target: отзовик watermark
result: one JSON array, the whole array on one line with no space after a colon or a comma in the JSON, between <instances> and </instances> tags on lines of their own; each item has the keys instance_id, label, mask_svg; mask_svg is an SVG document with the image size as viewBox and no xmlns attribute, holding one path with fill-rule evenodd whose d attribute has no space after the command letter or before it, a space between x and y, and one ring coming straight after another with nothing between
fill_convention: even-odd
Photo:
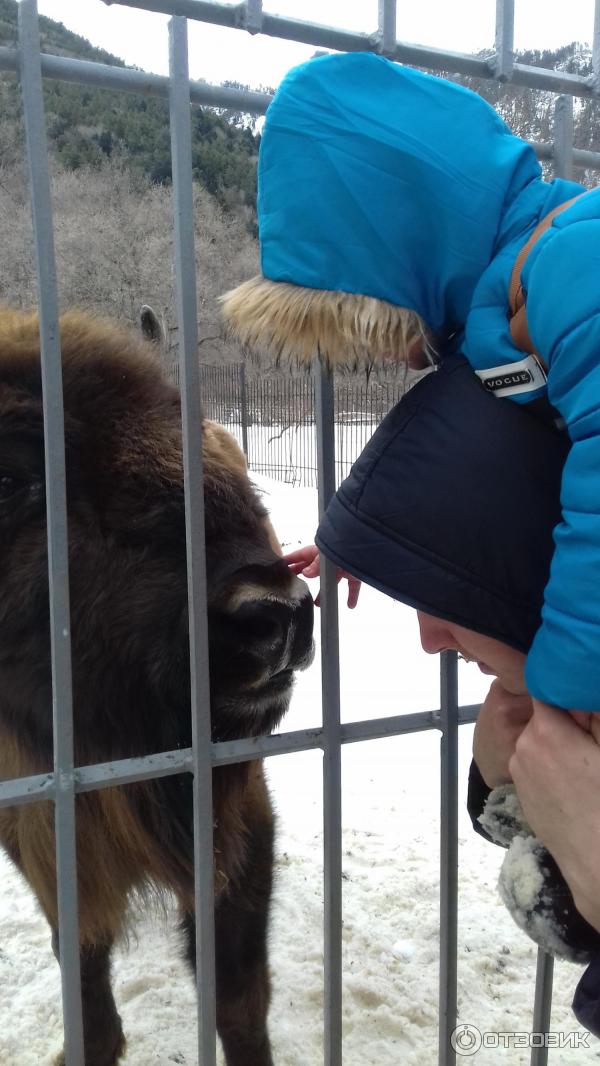
<instances>
[{"instance_id":1,"label":"\u043e\u0442\u0437\u043e\u0432\u0438\u043a watermark","mask_svg":"<svg viewBox=\"0 0 600 1066\"><path fill-rule=\"evenodd\" d=\"M464 1023L457 1026L451 1034L450 1042L453 1049L458 1055L465 1057L473 1056L483 1048L531 1048L535 1047L556 1048L589 1048L589 1033L584 1031L572 1032L527 1033L523 1032L483 1032L473 1025Z\"/></svg>"}]
</instances>

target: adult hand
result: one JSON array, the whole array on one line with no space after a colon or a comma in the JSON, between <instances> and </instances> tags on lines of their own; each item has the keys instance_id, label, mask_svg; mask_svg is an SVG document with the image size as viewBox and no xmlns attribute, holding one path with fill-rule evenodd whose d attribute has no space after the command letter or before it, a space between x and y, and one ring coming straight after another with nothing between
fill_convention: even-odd
<instances>
[{"instance_id":1,"label":"adult hand","mask_svg":"<svg viewBox=\"0 0 600 1066\"><path fill-rule=\"evenodd\" d=\"M600 714L571 713L534 700L532 717L518 739L509 767L527 821L556 861L572 892L577 909L594 928L600 930Z\"/></svg>"},{"instance_id":2,"label":"adult hand","mask_svg":"<svg viewBox=\"0 0 600 1066\"><path fill-rule=\"evenodd\" d=\"M320 558L318 548L314 544L303 547L282 557L294 574L310 579L318 577L320 572ZM337 568L336 575L338 584L342 578L348 580L348 591L347 606L351 609L357 605L361 585L361 581L341 568ZM320 592L315 599L315 606L320 606Z\"/></svg>"},{"instance_id":3,"label":"adult hand","mask_svg":"<svg viewBox=\"0 0 600 1066\"><path fill-rule=\"evenodd\" d=\"M492 684L478 715L473 738L473 758L487 786L493 788L511 781L509 761L514 752L517 739L527 724L533 712L532 700L527 694L515 695L505 690L499 681L495 680Z\"/></svg>"}]
</instances>

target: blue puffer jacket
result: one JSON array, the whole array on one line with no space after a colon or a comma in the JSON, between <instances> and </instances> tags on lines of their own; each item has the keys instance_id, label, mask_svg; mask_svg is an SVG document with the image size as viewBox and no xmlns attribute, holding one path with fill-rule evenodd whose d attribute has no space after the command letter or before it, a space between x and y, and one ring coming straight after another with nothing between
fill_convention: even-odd
<instances>
[{"instance_id":1,"label":"blue puffer jacket","mask_svg":"<svg viewBox=\"0 0 600 1066\"><path fill-rule=\"evenodd\" d=\"M267 113L259 164L259 221L263 277L309 288L367 295L418 312L430 328L463 352L476 371L522 361L523 353L514 347L509 330L508 287L516 256L540 219L558 205L578 196L534 246L522 274L531 338L548 368L548 382L511 398L523 404L546 394L565 421L573 444L562 478L562 511L542 618L527 663L527 681L532 695L561 707L600 711L600 189L592 192L566 180L544 181L532 148L512 134L493 109L477 95L457 85L363 53L318 58L289 72Z\"/></svg>"}]
</instances>

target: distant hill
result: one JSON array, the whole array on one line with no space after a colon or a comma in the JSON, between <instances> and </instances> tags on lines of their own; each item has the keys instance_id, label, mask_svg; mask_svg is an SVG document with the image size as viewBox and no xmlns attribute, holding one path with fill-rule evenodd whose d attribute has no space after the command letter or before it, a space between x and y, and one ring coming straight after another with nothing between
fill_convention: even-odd
<instances>
[{"instance_id":1,"label":"distant hill","mask_svg":"<svg viewBox=\"0 0 600 1066\"><path fill-rule=\"evenodd\" d=\"M120 158L155 182L170 181L171 169L167 103L153 98L46 80L44 88L49 140L57 157L64 166L75 169L83 165L99 165L108 158ZM253 215L256 190L256 163L259 139L248 122L236 115L230 120L213 109L194 107L192 111L194 176L224 207L236 209L248 218ZM48 53L121 66L125 65L121 60L66 29L63 24L40 16L42 50ZM9 127L18 132L20 125L20 100L15 77L4 74L0 79L0 134ZM15 46L17 38L17 0L0 0L0 45Z\"/></svg>"}]
</instances>

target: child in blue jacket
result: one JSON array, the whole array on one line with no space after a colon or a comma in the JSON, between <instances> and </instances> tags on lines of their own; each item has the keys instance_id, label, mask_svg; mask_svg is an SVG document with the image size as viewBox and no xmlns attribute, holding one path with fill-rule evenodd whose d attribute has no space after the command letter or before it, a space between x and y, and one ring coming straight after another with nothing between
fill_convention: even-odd
<instances>
[{"instance_id":1,"label":"child in blue jacket","mask_svg":"<svg viewBox=\"0 0 600 1066\"><path fill-rule=\"evenodd\" d=\"M531 147L513 135L487 102L461 86L360 52L319 57L289 72L268 110L260 149L258 213L262 273L224 297L225 320L247 348L307 364L318 355L332 365L437 360L461 351L489 390L499 397L562 420L572 444L564 469L561 491L562 515L554 534L555 545L539 628L527 657L526 681L536 709L551 705L570 710L600 712L600 193L560 179L546 183ZM381 534L374 583L382 585L395 542ZM515 262L539 224L552 218L516 273ZM349 547L341 562L353 574L362 569Z\"/></svg>"}]
</instances>

